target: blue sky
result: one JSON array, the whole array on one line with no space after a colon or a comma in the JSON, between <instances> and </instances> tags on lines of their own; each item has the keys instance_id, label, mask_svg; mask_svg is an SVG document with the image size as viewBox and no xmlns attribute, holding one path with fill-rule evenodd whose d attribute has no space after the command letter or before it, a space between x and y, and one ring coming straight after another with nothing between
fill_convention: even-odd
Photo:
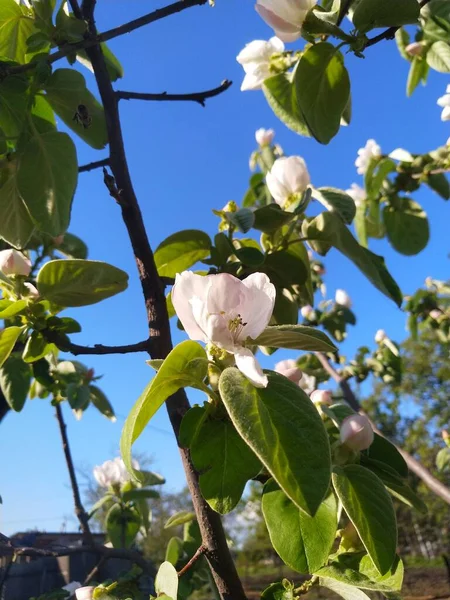
<instances>
[{"instance_id":1,"label":"blue sky","mask_svg":"<svg viewBox=\"0 0 450 600\"><path fill-rule=\"evenodd\" d=\"M394 41L384 42L368 50L364 60L348 55L346 61L352 79L353 121L327 147L288 131L271 112L260 92L239 92L243 71L234 59L244 45L254 39L268 39L273 34L255 13L252 0L217 0L215 8L194 8L110 42L125 68L125 78L116 84L118 89L151 92L186 92L212 88L228 77L235 83L227 93L208 102L205 109L190 103L122 102L120 106L131 172L153 248L175 230L199 227L213 236L217 229L217 218L210 212L232 199L241 202L249 179L248 158L255 146L254 131L260 127L273 127L286 154L299 154L306 160L313 184L347 188L354 181L361 183L354 166L356 150L373 136L387 153L400 146L418 154L443 145L450 135L450 123L442 123L436 99L444 93L449 77L432 73L427 86L419 88L410 100L404 96L408 65L399 55ZM53 411L48 401L29 400L21 414L9 414L2 424L0 438L2 507L0 511L0 530L5 533L37 527L43 530L59 530L65 521L69 530L76 528L69 485ZM83 332L72 339L81 344L126 344L146 338L146 317L139 283L129 243L117 206L104 188L100 171L80 175L70 230L87 241L92 259L105 260L131 273L128 291L99 305L70 311L82 324ZM65 409L75 464L88 473L92 467L117 454L122 422L152 375L143 354L129 356L80 358L104 377L100 383L112 402L119 418L113 425L91 408L78 423ZM332 251L326 258L326 282L331 296L339 286L350 293L359 322L341 349L349 356L360 344L371 344L376 330L383 327L393 339L401 340L405 335L405 318L393 303L376 291L345 258ZM387 241L371 242L371 249L385 256L390 269L405 293L412 293L427 277L448 278L448 204L427 189L413 196L430 214L431 240L427 248L415 258L404 257L391 250ZM170 491L184 487L183 472L164 407L161 409L135 446L138 452L154 456L153 468L165 475ZM157 8L156 3L143 0L98 0L97 23L99 30L105 30ZM80 164L107 156L77 141ZM264 366L271 367L274 361L264 358ZM92 76L83 70L93 90ZM273 358L278 360L289 355L281 352ZM176 341L184 337L175 329Z\"/></svg>"}]
</instances>

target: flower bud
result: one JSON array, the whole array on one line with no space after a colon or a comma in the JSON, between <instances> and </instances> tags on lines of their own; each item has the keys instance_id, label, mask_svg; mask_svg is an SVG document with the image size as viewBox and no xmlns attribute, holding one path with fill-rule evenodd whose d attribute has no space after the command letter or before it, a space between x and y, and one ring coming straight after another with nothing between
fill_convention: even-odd
<instances>
[{"instance_id":1,"label":"flower bud","mask_svg":"<svg viewBox=\"0 0 450 600\"><path fill-rule=\"evenodd\" d=\"M312 306L311 305L307 305L302 307L300 311L303 318L306 319L310 320L314 320L316 316L316 314Z\"/></svg>"},{"instance_id":2,"label":"flower bud","mask_svg":"<svg viewBox=\"0 0 450 600\"><path fill-rule=\"evenodd\" d=\"M355 451L359 451L367 449L372 443L374 439L374 433L369 420L365 415L355 414L347 417L342 422L340 430L340 439L342 444Z\"/></svg>"},{"instance_id":3,"label":"flower bud","mask_svg":"<svg viewBox=\"0 0 450 600\"><path fill-rule=\"evenodd\" d=\"M292 204L301 198L302 195L310 183L310 176L305 161L299 156L292 156L288 157L282 157L276 160L266 177L266 181L269 191L277 204L282 208L287 208Z\"/></svg>"},{"instance_id":4,"label":"flower bud","mask_svg":"<svg viewBox=\"0 0 450 600\"><path fill-rule=\"evenodd\" d=\"M296 361L292 359L288 359L278 362L275 366L275 371L282 375L298 385L303 376L301 369L297 365Z\"/></svg>"},{"instance_id":5,"label":"flower bud","mask_svg":"<svg viewBox=\"0 0 450 600\"><path fill-rule=\"evenodd\" d=\"M431 318L435 319L433 320L438 320L440 317L442 313L443 312L439 309L432 309L429 314Z\"/></svg>"},{"instance_id":6,"label":"flower bud","mask_svg":"<svg viewBox=\"0 0 450 600\"><path fill-rule=\"evenodd\" d=\"M269 129L259 128L255 133L255 139L259 146L266 146L271 144L274 138L275 134L275 133L273 129Z\"/></svg>"},{"instance_id":7,"label":"flower bud","mask_svg":"<svg viewBox=\"0 0 450 600\"><path fill-rule=\"evenodd\" d=\"M332 398L332 394L330 390L314 390L310 396L311 401L316 405L324 404L330 406L333 402Z\"/></svg>"},{"instance_id":8,"label":"flower bud","mask_svg":"<svg viewBox=\"0 0 450 600\"><path fill-rule=\"evenodd\" d=\"M95 589L95 586L85 586L79 588L75 591L75 595L77 600L92 600L93 596L93 593Z\"/></svg>"},{"instance_id":9,"label":"flower bud","mask_svg":"<svg viewBox=\"0 0 450 600\"><path fill-rule=\"evenodd\" d=\"M28 276L31 270L31 261L19 251L12 249L0 251L0 271L5 275L17 275Z\"/></svg>"},{"instance_id":10,"label":"flower bud","mask_svg":"<svg viewBox=\"0 0 450 600\"><path fill-rule=\"evenodd\" d=\"M344 290L340 289L337 289L335 295L335 302L340 305L347 308L351 308L352 304L351 298L350 297Z\"/></svg>"},{"instance_id":11,"label":"flower bud","mask_svg":"<svg viewBox=\"0 0 450 600\"><path fill-rule=\"evenodd\" d=\"M422 54L424 50L424 45L420 42L412 42L405 47L405 52L409 54L411 56L417 56Z\"/></svg>"},{"instance_id":12,"label":"flower bud","mask_svg":"<svg viewBox=\"0 0 450 600\"><path fill-rule=\"evenodd\" d=\"M380 329L376 332L375 337L375 342L379 344L385 340L387 336L384 330L382 329Z\"/></svg>"},{"instance_id":13,"label":"flower bud","mask_svg":"<svg viewBox=\"0 0 450 600\"><path fill-rule=\"evenodd\" d=\"M255 8L265 22L274 29L276 35L285 42L291 42L297 40L301 35L302 24L309 10L316 4L316 0L280 0L257 0Z\"/></svg>"}]
</instances>

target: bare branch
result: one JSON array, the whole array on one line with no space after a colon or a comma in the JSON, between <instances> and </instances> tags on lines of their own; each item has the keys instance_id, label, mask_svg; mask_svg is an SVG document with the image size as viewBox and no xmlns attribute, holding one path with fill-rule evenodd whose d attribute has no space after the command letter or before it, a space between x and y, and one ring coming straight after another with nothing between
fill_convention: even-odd
<instances>
[{"instance_id":1,"label":"bare branch","mask_svg":"<svg viewBox=\"0 0 450 600\"><path fill-rule=\"evenodd\" d=\"M82 19L82 13L78 4L78 1L76 0L68 0L70 6L75 17L79 19Z\"/></svg>"},{"instance_id":2,"label":"bare branch","mask_svg":"<svg viewBox=\"0 0 450 600\"><path fill-rule=\"evenodd\" d=\"M81 173L90 171L99 168L107 166L109 163L109 158L106 158L101 160L92 162L84 165L82 165L78 168L78 172Z\"/></svg>"},{"instance_id":3,"label":"bare branch","mask_svg":"<svg viewBox=\"0 0 450 600\"><path fill-rule=\"evenodd\" d=\"M396 32L402 27L398 26L393 26L395 27L390 27L383 32L374 37L369 39L365 46L365 48L371 47L381 41L386 40L390 40L394 39ZM420 8L422 8L432 0L422 0L419 4Z\"/></svg>"},{"instance_id":4,"label":"bare branch","mask_svg":"<svg viewBox=\"0 0 450 600\"><path fill-rule=\"evenodd\" d=\"M228 80L224 80L218 87L205 91L201 92L178 94L168 94L167 92L157 93L144 93L121 91L120 90L116 92L117 99L132 100L157 101L190 101L199 103L201 106L205 107L205 101L222 93L228 89L232 84L232 82Z\"/></svg>"},{"instance_id":5,"label":"bare branch","mask_svg":"<svg viewBox=\"0 0 450 600\"><path fill-rule=\"evenodd\" d=\"M190 560L184 566L178 573L179 578L183 576L205 553L206 549L202 544L197 550Z\"/></svg>"},{"instance_id":6,"label":"bare branch","mask_svg":"<svg viewBox=\"0 0 450 600\"><path fill-rule=\"evenodd\" d=\"M427 487L448 504L450 504L450 489L433 476L419 461L393 442L389 440L397 449L404 459L411 471L424 482ZM362 414L365 414L361 407L360 403L353 392L347 380L340 375L333 367L330 363L325 354L318 352L316 354L322 365L325 370L340 387L345 399L352 409ZM388 439L378 428L374 422L368 417L375 432Z\"/></svg>"},{"instance_id":7,"label":"bare branch","mask_svg":"<svg viewBox=\"0 0 450 600\"><path fill-rule=\"evenodd\" d=\"M101 355L124 354L128 354L142 352L149 352L151 347L152 342L151 338L134 344L118 346L108 346L100 344L96 344L92 347L74 344L70 342L52 330L45 330L41 332L47 340L53 343L61 350L65 352L69 352L74 355Z\"/></svg>"},{"instance_id":8,"label":"bare branch","mask_svg":"<svg viewBox=\"0 0 450 600\"><path fill-rule=\"evenodd\" d=\"M343 0L342 4L341 5L338 17L336 24L338 26L340 26L343 20L347 14L353 0Z\"/></svg>"}]
</instances>

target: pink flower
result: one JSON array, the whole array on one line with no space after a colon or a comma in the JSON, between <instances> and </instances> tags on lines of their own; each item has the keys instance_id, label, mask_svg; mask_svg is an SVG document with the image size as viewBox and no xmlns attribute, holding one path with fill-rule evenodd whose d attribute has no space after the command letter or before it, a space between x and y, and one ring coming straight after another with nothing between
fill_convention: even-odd
<instances>
[{"instance_id":1,"label":"pink flower","mask_svg":"<svg viewBox=\"0 0 450 600\"><path fill-rule=\"evenodd\" d=\"M17 275L28 276L31 270L31 261L19 251L12 249L0 251L0 271L5 275Z\"/></svg>"},{"instance_id":2,"label":"pink flower","mask_svg":"<svg viewBox=\"0 0 450 600\"><path fill-rule=\"evenodd\" d=\"M367 449L372 443L374 439L374 433L369 420L365 415L355 414L347 417L342 422L340 430L340 439L342 444L355 451L359 451Z\"/></svg>"},{"instance_id":3,"label":"pink flower","mask_svg":"<svg viewBox=\"0 0 450 600\"><path fill-rule=\"evenodd\" d=\"M269 129L259 128L255 133L255 139L259 146L266 146L271 144L274 138L275 134L275 133L273 129Z\"/></svg>"},{"instance_id":4,"label":"pink flower","mask_svg":"<svg viewBox=\"0 0 450 600\"><path fill-rule=\"evenodd\" d=\"M316 4L316 0L257 0L256 9L258 13L269 26L273 28L276 35L284 42L291 42L297 40L301 35L302 25L309 10Z\"/></svg>"},{"instance_id":5,"label":"pink flower","mask_svg":"<svg viewBox=\"0 0 450 600\"><path fill-rule=\"evenodd\" d=\"M317 405L324 404L330 406L333 402L332 398L332 394L330 390L314 390L310 396L312 402Z\"/></svg>"},{"instance_id":6,"label":"pink flower","mask_svg":"<svg viewBox=\"0 0 450 600\"><path fill-rule=\"evenodd\" d=\"M191 339L214 345L234 355L237 367L256 387L267 387L268 380L251 350L245 346L248 338L256 339L266 328L273 313L276 291L266 274L254 273L242 281L230 274L222 274L203 276L187 271L177 275L172 291L172 302L178 316L187 334Z\"/></svg>"},{"instance_id":7,"label":"pink flower","mask_svg":"<svg viewBox=\"0 0 450 600\"><path fill-rule=\"evenodd\" d=\"M287 359L277 363L275 366L275 371L283 375L294 383L299 384L299 383L303 376L301 369L297 365L296 361L292 359Z\"/></svg>"},{"instance_id":8,"label":"pink flower","mask_svg":"<svg viewBox=\"0 0 450 600\"><path fill-rule=\"evenodd\" d=\"M405 51L411 56L417 56L422 54L424 50L424 45L420 42L412 42L405 47Z\"/></svg>"}]
</instances>

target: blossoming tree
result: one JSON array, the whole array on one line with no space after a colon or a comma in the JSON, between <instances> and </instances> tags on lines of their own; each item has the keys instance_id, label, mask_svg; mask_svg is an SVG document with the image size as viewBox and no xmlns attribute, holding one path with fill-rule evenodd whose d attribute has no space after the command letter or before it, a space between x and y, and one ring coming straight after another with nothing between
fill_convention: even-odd
<instances>
[{"instance_id":1,"label":"blossoming tree","mask_svg":"<svg viewBox=\"0 0 450 600\"><path fill-rule=\"evenodd\" d=\"M116 92L112 84L123 75L120 63L105 44L108 40L193 7L206 4L206 0L180 0L111 30L98 32L95 23L96 0L68 0L56 7L56 0L2 0L0 7L0 208L0 235L6 247L0 259L1 315L6 325L0 333L1 388L12 409L20 411L29 393L51 393L56 409L67 400L81 413L91 401L110 418L113 409L90 385L92 378L59 360L59 353L94 354L148 352L155 374L128 416L121 438L122 459L134 482L124 491L122 463L112 462L95 472L99 483L113 490L105 502L113 502L107 527L113 544L118 545L142 523L134 501L145 495L148 482L132 458L132 446L158 409L166 403L192 496L196 514L174 516L174 523L185 523L185 539L173 542L155 581L157 597L175 600L190 595L198 568L210 570L213 593L222 600L240 600L246 597L228 547L220 516L234 510L249 480L260 481L262 509L274 548L285 563L308 578L304 583L282 580L261 592L265 600L290 600L307 593L312 586L323 586L347 598L367 599L364 590L376 590L389 597L401 589L403 565L396 553L397 531L392 495L419 511L426 507L407 485L408 465L450 504L450 491L376 431L347 384L350 376L362 380L370 372L394 383L401 373L398 347L380 330L372 358L363 351L340 373L332 366L348 327L356 322L347 293L339 289L333 302L316 303L315 291L323 290L324 264L318 259L333 247L357 266L379 291L400 306L404 298L381 257L368 250L370 239L386 237L397 251L410 256L423 250L429 239L427 214L409 195L425 184L448 200L450 189L445 173L450 167L449 146L418 156L399 148L386 155L373 139L360 151L355 165L366 181L347 190L312 185L304 158L284 155L271 130L256 132L258 147L250 159L255 171L241 208L232 202L216 213L221 218L215 239L198 230L176 232L152 251L129 172L118 107L120 99L205 101L230 87L227 81L214 90L182 95ZM351 119L350 76L344 64L344 50L362 56L378 43L395 37L402 56L411 63L407 94L426 78L429 69L450 73L450 8L447 0L322 0L257 0L256 8L276 37L251 42L236 58L245 70L242 90L261 89L278 118L290 129L326 145ZM87 259L82 241L67 232L79 172L102 167L106 192L116 200L128 233L142 286L149 327L147 340L127 346L79 346L68 337L81 327L74 319L57 317L61 310L98 303L126 289L128 275L112 265ZM438 303L446 284L434 281L409 302L410 328L433 324L448 341L450 318ZM56 128L55 115L80 139L99 151L108 145L108 157L79 167L73 139ZM259 349L270 355L280 347L305 354L278 364L275 371L263 371L256 356ZM71 66L76 59L94 72L101 103L91 94L79 69L58 66L65 57ZM313 389L331 376L340 384L347 402L335 402L329 391ZM169 319L176 315L189 339L172 348ZM130 501L126 532L114 529L117 508ZM72 480L78 516L89 546L89 519L76 495L76 482ZM191 408L184 388L192 387L206 394L204 403ZM114 594L114 587L76 590L80 598ZM448 119L449 93L438 100ZM324 209L315 217L309 215L312 200ZM208 266L208 273L191 271L200 261ZM415 41L410 41L407 25L415 26ZM286 51L285 42L299 45Z\"/></svg>"}]
</instances>

